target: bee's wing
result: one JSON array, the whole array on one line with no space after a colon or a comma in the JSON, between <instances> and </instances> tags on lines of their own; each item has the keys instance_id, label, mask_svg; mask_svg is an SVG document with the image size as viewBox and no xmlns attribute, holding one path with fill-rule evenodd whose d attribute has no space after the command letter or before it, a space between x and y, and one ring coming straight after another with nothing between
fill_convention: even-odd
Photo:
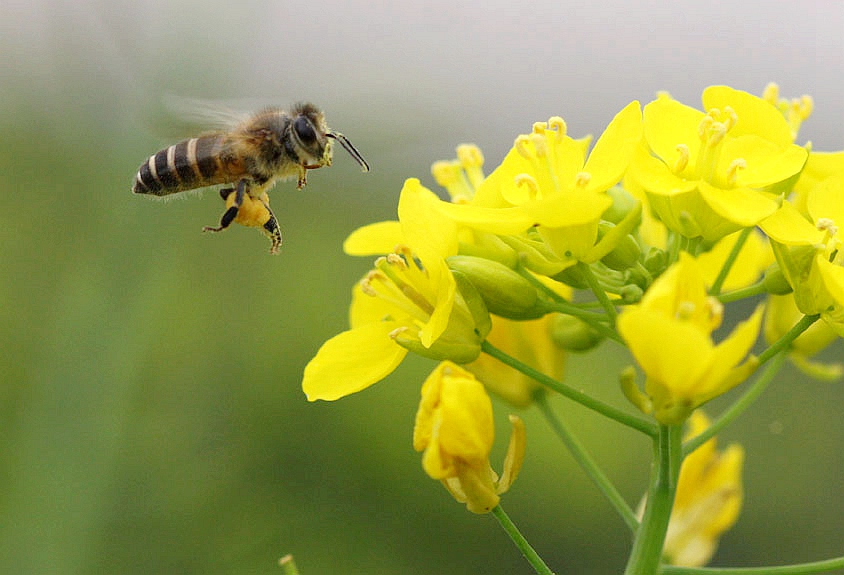
<instances>
[{"instance_id":1,"label":"bee's wing","mask_svg":"<svg viewBox=\"0 0 844 575\"><path fill-rule=\"evenodd\" d=\"M227 131L247 120L251 114L231 106L223 101L192 98L168 94L161 98L170 124L176 126L186 134L193 134L210 131Z\"/></svg>"}]
</instances>

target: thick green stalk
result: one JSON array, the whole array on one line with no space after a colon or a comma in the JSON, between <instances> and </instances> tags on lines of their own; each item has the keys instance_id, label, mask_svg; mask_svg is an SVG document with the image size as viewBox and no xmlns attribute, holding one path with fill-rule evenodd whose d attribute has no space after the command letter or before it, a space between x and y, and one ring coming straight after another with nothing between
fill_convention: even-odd
<instances>
[{"instance_id":1,"label":"thick green stalk","mask_svg":"<svg viewBox=\"0 0 844 575\"><path fill-rule=\"evenodd\" d=\"M652 575L657 573L662 556L662 552L673 505L680 465L682 460L681 451L681 437L682 427L678 425L670 426L660 425L658 438L654 441L654 456L651 468L651 477L647 500L642 520L635 537L633 546L624 575Z\"/></svg>"}]
</instances>

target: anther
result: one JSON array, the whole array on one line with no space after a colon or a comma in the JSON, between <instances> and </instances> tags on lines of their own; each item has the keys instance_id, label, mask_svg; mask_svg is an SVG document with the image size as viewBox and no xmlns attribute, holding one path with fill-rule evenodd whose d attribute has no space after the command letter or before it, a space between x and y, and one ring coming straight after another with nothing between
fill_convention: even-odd
<instances>
[{"instance_id":1,"label":"anther","mask_svg":"<svg viewBox=\"0 0 844 575\"><path fill-rule=\"evenodd\" d=\"M532 127L532 134L544 134L548 127L547 123L543 122L535 122Z\"/></svg>"},{"instance_id":2,"label":"anther","mask_svg":"<svg viewBox=\"0 0 844 575\"><path fill-rule=\"evenodd\" d=\"M539 195L540 191L538 183L533 177L525 173L516 175L514 182L517 188L525 187L527 191L527 197L531 199L536 199Z\"/></svg>"},{"instance_id":3,"label":"anther","mask_svg":"<svg viewBox=\"0 0 844 575\"><path fill-rule=\"evenodd\" d=\"M531 159L532 155L528 147L531 141L530 136L522 134L518 136L515 140L514 147L519 154L526 159Z\"/></svg>"},{"instance_id":4,"label":"anther","mask_svg":"<svg viewBox=\"0 0 844 575\"><path fill-rule=\"evenodd\" d=\"M471 168L482 167L484 163L484 158L480 148L472 144L462 144L457 147L457 157L463 168L467 170Z\"/></svg>"},{"instance_id":5,"label":"anther","mask_svg":"<svg viewBox=\"0 0 844 575\"><path fill-rule=\"evenodd\" d=\"M738 171L747 167L747 162L742 158L737 158L731 162L727 170L727 181L730 186L735 186L737 181Z\"/></svg>"},{"instance_id":6,"label":"anther","mask_svg":"<svg viewBox=\"0 0 844 575\"><path fill-rule=\"evenodd\" d=\"M817 219L816 224L817 229L821 231L825 231L831 236L836 236L838 232L838 228L835 223L831 218L826 218L822 217Z\"/></svg>"},{"instance_id":7,"label":"anther","mask_svg":"<svg viewBox=\"0 0 844 575\"><path fill-rule=\"evenodd\" d=\"M678 174L685 170L688 165L690 158L690 150L687 144L678 144L675 149L678 153L678 156L672 168L673 173Z\"/></svg>"},{"instance_id":8,"label":"anther","mask_svg":"<svg viewBox=\"0 0 844 575\"><path fill-rule=\"evenodd\" d=\"M769 82L766 86L763 92L762 97L764 100L775 106L777 106L779 98L779 85L773 82Z\"/></svg>"},{"instance_id":9,"label":"anther","mask_svg":"<svg viewBox=\"0 0 844 575\"><path fill-rule=\"evenodd\" d=\"M590 181L591 181L592 177L590 173L585 171L583 171L578 173L575 177L575 182L577 187L583 187L587 186Z\"/></svg>"},{"instance_id":10,"label":"anther","mask_svg":"<svg viewBox=\"0 0 844 575\"><path fill-rule=\"evenodd\" d=\"M457 162L449 161L438 161L432 164L431 171L432 175L439 185L446 188L453 185L459 181L460 166Z\"/></svg>"},{"instance_id":11,"label":"anther","mask_svg":"<svg viewBox=\"0 0 844 575\"><path fill-rule=\"evenodd\" d=\"M561 141L563 137L567 136L567 126L565 122L562 117L556 116L552 116L548 121L549 130L550 129L555 131L557 135L557 142Z\"/></svg>"}]
</instances>

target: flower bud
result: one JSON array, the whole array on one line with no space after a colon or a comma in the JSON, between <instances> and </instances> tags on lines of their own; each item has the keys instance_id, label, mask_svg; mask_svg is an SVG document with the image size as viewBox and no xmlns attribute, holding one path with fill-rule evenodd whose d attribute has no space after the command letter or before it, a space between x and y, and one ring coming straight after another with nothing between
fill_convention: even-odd
<instances>
[{"instance_id":1,"label":"flower bud","mask_svg":"<svg viewBox=\"0 0 844 575\"><path fill-rule=\"evenodd\" d=\"M781 269L777 263L773 263L766 269L763 280L766 290L769 294L776 295L785 295L790 293L793 291Z\"/></svg>"},{"instance_id":2,"label":"flower bud","mask_svg":"<svg viewBox=\"0 0 844 575\"><path fill-rule=\"evenodd\" d=\"M577 317L561 314L556 314L551 325L551 336L554 342L564 349L575 352L584 352L592 349L602 342L604 338L599 332Z\"/></svg>"},{"instance_id":3,"label":"flower bud","mask_svg":"<svg viewBox=\"0 0 844 575\"><path fill-rule=\"evenodd\" d=\"M546 311L539 300L536 288L527 280L511 269L498 262L472 256L458 256L450 256L447 260L449 268L454 272L462 273L478 291L490 313L512 319L529 319L541 317Z\"/></svg>"},{"instance_id":4,"label":"flower bud","mask_svg":"<svg viewBox=\"0 0 844 575\"><path fill-rule=\"evenodd\" d=\"M600 260L611 269L622 271L635 265L639 260L642 254L641 248L633 236L628 234L622 237L611 251ZM599 223L599 237L602 237L615 226L606 222Z\"/></svg>"}]
</instances>

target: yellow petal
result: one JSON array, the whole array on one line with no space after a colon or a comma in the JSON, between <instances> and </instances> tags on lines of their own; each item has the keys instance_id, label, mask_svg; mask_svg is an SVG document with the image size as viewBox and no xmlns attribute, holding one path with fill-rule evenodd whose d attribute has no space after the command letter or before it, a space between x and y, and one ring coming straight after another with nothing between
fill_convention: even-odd
<instances>
[{"instance_id":1,"label":"yellow petal","mask_svg":"<svg viewBox=\"0 0 844 575\"><path fill-rule=\"evenodd\" d=\"M668 165L674 165L680 156L677 147L680 143L688 147L691 159L697 157L700 144L700 140L698 136L698 127L705 114L668 97L661 97L644 106L644 136L651 150Z\"/></svg>"},{"instance_id":2,"label":"yellow petal","mask_svg":"<svg viewBox=\"0 0 844 575\"><path fill-rule=\"evenodd\" d=\"M396 322L386 321L370 323L342 333L326 341L305 368L302 387L309 401L322 400L332 401L362 390L379 381L394 371L408 352L392 340L389 333L401 325Z\"/></svg>"},{"instance_id":3,"label":"yellow petal","mask_svg":"<svg viewBox=\"0 0 844 575\"><path fill-rule=\"evenodd\" d=\"M406 243L402 234L401 224L397 221L384 221L367 225L357 229L348 236L343 245L343 249L346 254L355 256L378 255L389 253L399 244Z\"/></svg>"},{"instance_id":4,"label":"yellow petal","mask_svg":"<svg viewBox=\"0 0 844 575\"><path fill-rule=\"evenodd\" d=\"M457 253L458 240L456 223L452 220L443 216L437 208L439 203L445 204L432 192L421 185L418 179L410 178L405 183L400 195L398 207L398 214L404 240L416 251L420 251L424 248L428 249L439 257L443 258Z\"/></svg>"},{"instance_id":5,"label":"yellow petal","mask_svg":"<svg viewBox=\"0 0 844 575\"><path fill-rule=\"evenodd\" d=\"M833 221L838 228L840 234L844 234L844 171L827 178L816 188L808 196L806 205L809 213L815 222L822 218Z\"/></svg>"},{"instance_id":6,"label":"yellow petal","mask_svg":"<svg viewBox=\"0 0 844 575\"><path fill-rule=\"evenodd\" d=\"M802 216L790 202L784 201L778 210L770 216L761 221L759 225L769 238L777 242L788 245L813 245L818 243L822 240L824 233L818 229Z\"/></svg>"},{"instance_id":7,"label":"yellow petal","mask_svg":"<svg viewBox=\"0 0 844 575\"><path fill-rule=\"evenodd\" d=\"M633 101L616 115L596 143L587 160L583 170L592 176L587 186L587 190L603 192L608 189L620 180L629 165L634 153L642 138L642 117L639 101Z\"/></svg>"},{"instance_id":8,"label":"yellow petal","mask_svg":"<svg viewBox=\"0 0 844 575\"><path fill-rule=\"evenodd\" d=\"M761 98L746 92L726 86L710 86L704 90L702 98L705 111L716 108L723 112L728 107L734 111L738 119L737 124L728 132L732 136L740 136L746 134L752 134L757 135L780 146L786 146L792 143L792 131L782 114L772 105Z\"/></svg>"},{"instance_id":9,"label":"yellow petal","mask_svg":"<svg viewBox=\"0 0 844 575\"><path fill-rule=\"evenodd\" d=\"M760 221L776 212L778 208L777 202L764 194L747 188L741 188L723 189L712 186L705 182L700 182L698 188L704 200L713 211L723 218L739 227L749 227L757 225ZM704 238L710 238L716 234L704 233ZM720 239L724 234L715 239Z\"/></svg>"}]
</instances>

